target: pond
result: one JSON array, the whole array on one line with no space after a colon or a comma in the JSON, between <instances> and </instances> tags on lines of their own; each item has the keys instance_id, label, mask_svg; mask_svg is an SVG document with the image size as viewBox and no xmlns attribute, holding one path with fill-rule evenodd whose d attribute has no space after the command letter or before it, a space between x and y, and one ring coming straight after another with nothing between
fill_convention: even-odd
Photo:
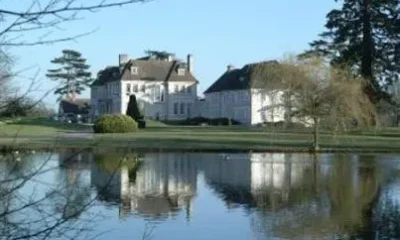
<instances>
[{"instance_id":1,"label":"pond","mask_svg":"<svg viewBox=\"0 0 400 240\"><path fill-rule=\"evenodd\" d=\"M103 153L69 151L3 155L0 162L0 239L197 239L400 239L400 155L323 154L315 156L305 154L263 153L139 153Z\"/></svg>"}]
</instances>

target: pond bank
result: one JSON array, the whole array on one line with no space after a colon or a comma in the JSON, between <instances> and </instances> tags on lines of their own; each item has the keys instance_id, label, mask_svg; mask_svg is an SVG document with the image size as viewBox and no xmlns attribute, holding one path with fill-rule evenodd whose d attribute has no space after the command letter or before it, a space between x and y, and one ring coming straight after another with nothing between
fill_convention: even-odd
<instances>
[{"instance_id":1,"label":"pond bank","mask_svg":"<svg viewBox=\"0 0 400 240\"><path fill-rule=\"evenodd\" d=\"M68 149L84 149L90 151L146 152L208 152L212 153L219 152L230 152L234 153L247 152L265 152L288 153L311 153L310 148L311 142L303 140L289 140L285 142L273 140L255 141L242 139L241 141L237 140L224 139L208 141L203 139L190 139L186 138L178 139L163 139L157 138L131 139L112 137L82 136L74 135L76 136L44 137L23 137L15 139L7 138L0 138L0 151L4 153L17 150L24 151L29 151L33 150L40 151L50 151ZM400 153L400 147L394 142L390 144L385 141L379 144L361 140L352 143L344 142L325 142L321 144L318 153Z\"/></svg>"},{"instance_id":2,"label":"pond bank","mask_svg":"<svg viewBox=\"0 0 400 240\"><path fill-rule=\"evenodd\" d=\"M238 126L189 127L185 126L150 127L131 134L94 134L83 128L59 126L53 127L29 125L5 125L0 132L0 148L5 152L15 149L40 150L45 150L75 148L110 151L131 149L134 151L193 152L286 152L308 152L312 142L312 135L309 129L295 129L283 130ZM400 128L387 128L378 130L373 129L337 135L321 131L320 136L320 152L336 152L357 153L361 152L390 153L400 153Z\"/></svg>"}]
</instances>

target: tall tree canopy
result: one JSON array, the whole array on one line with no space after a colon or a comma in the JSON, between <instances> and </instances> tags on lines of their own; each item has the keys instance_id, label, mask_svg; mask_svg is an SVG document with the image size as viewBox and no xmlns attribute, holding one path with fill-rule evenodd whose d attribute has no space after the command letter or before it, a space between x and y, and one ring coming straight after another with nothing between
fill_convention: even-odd
<instances>
[{"instance_id":1,"label":"tall tree canopy","mask_svg":"<svg viewBox=\"0 0 400 240\"><path fill-rule=\"evenodd\" d=\"M55 90L54 94L59 95L58 101L65 97L70 99L74 99L76 95L81 93L85 88L89 86L92 81L91 74L88 70L90 66L86 64L86 59L82 58L82 54L74 50L62 50L62 56L52 60L51 63L56 64L60 66L60 68L54 69L49 69L46 76L52 80L61 82L60 83L59 87Z\"/></svg>"},{"instance_id":2,"label":"tall tree canopy","mask_svg":"<svg viewBox=\"0 0 400 240\"><path fill-rule=\"evenodd\" d=\"M345 65L349 67L357 74L361 75L364 79L368 80L365 86L365 91L373 102L389 98L386 90L396 81L398 81L400 70L400 0L334 0L343 2L341 9L334 9L327 14L327 22L325 26L328 29L320 35L320 39L311 43L311 50L304 55L315 54L326 57L334 64Z\"/></svg>"}]
</instances>

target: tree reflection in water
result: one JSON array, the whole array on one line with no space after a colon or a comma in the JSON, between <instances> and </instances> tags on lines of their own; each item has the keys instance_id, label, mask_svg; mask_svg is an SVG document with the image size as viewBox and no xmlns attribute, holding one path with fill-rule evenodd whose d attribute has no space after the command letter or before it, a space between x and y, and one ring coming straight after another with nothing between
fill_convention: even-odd
<instances>
[{"instance_id":1,"label":"tree reflection in water","mask_svg":"<svg viewBox=\"0 0 400 240\"><path fill-rule=\"evenodd\" d=\"M0 239L83 239L100 234L102 229L96 229L91 233L92 227L96 228L96 220L102 220L103 216L97 211L87 211L93 206L112 206L116 211L116 220L130 220L129 216L134 215L147 223L159 223L168 221L181 214L189 222L193 216L193 201L199 193L216 201L222 200L227 208L236 208L245 209L252 229L257 239L283 238L290 239L400 239L400 201L394 201L393 186L399 186L400 169L391 163L385 167L382 157L347 155L266 154L260 153L226 154L170 153L126 154L122 153L93 154L88 152L67 151L55 154L36 154L16 159L11 155L0 160ZM151 238L155 225L148 225L144 236ZM200 197L196 204L206 208ZM198 180L199 173L204 180ZM202 185L198 193L198 183ZM235 216L228 213L224 217ZM211 190L212 194L203 194Z\"/></svg>"},{"instance_id":2,"label":"tree reflection in water","mask_svg":"<svg viewBox=\"0 0 400 240\"><path fill-rule=\"evenodd\" d=\"M98 195L91 194L90 180L85 179L83 170L90 170L90 153L82 151L67 151L69 152L30 154L25 155L18 153L0 156L0 239L89 239L93 222L100 215L87 213L88 209L93 205Z\"/></svg>"},{"instance_id":3,"label":"tree reflection in water","mask_svg":"<svg viewBox=\"0 0 400 240\"><path fill-rule=\"evenodd\" d=\"M229 207L239 205L247 208L253 212L252 219L252 224L258 239L276 237L292 239L300 238L323 239L331 239L336 237L342 239L379 239L400 238L399 231L399 203L383 202L382 196L389 181L387 173L383 173L379 161L370 156L359 157L350 155L325 155L324 158L316 155L270 154L252 154L249 161L242 161L244 157L232 156L228 163L223 164L224 161L206 161L204 170L208 183L226 203Z\"/></svg>"}]
</instances>

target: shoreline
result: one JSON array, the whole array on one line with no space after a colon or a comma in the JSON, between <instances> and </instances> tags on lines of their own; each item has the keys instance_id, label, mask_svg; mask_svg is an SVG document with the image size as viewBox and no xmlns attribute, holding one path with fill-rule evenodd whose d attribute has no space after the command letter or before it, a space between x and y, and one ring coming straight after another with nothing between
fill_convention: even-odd
<instances>
[{"instance_id":1,"label":"shoreline","mask_svg":"<svg viewBox=\"0 0 400 240\"><path fill-rule=\"evenodd\" d=\"M313 152L306 144L298 144L298 146L287 144L284 147L277 144L265 144L263 147L261 143L254 146L229 146L229 144L222 141L218 144L212 144L212 147L199 145L201 142L191 141L186 141L187 145L182 147L168 145L164 147L161 140L159 146L153 146L157 141L152 142L151 146L144 146L147 144L141 143L139 144L134 142L123 145L116 143L110 143L109 139L103 142L94 143L85 139L69 139L65 141L59 139L55 141L47 139L37 142L31 139L20 142L13 143L9 142L4 143L0 142L0 153L6 154L15 151L41 151L45 152L71 150L81 150L95 152L136 152L140 153L144 152L160 152L171 153L175 152L192 153L280 153L297 153L318 154L341 153L349 154L378 153L384 154L391 153L400 153L400 148L396 147L392 147L350 146L327 146L321 145L319 151ZM1 138L0 140L5 140ZM50 146L50 144L55 144Z\"/></svg>"}]
</instances>

